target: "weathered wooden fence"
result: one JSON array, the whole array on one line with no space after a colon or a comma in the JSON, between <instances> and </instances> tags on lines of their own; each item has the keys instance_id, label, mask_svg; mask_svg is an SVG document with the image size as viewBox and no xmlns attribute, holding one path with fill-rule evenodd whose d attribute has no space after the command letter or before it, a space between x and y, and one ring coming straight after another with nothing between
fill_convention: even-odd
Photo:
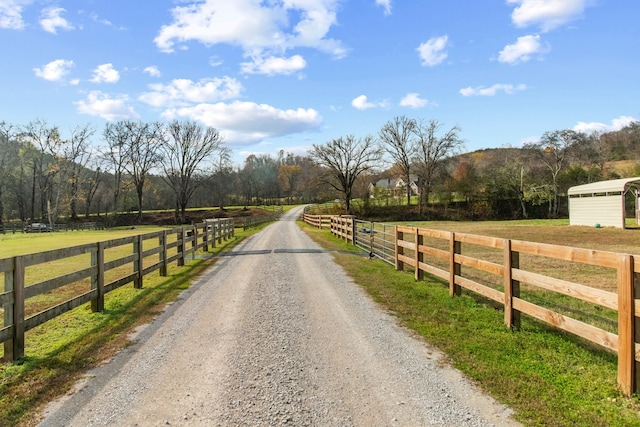
<instances>
[{"instance_id":1,"label":"weathered wooden fence","mask_svg":"<svg viewBox=\"0 0 640 427\"><path fill-rule=\"evenodd\" d=\"M271 214L249 217L243 217L241 218L243 230L247 231L246 230L259 225L267 222L271 222L276 220L282 215L283 211L283 206L276 206Z\"/></svg>"},{"instance_id":2,"label":"weathered wooden fence","mask_svg":"<svg viewBox=\"0 0 640 427\"><path fill-rule=\"evenodd\" d=\"M411 269L418 281L427 273L447 281L451 296L459 295L464 288L503 306L505 326L515 329L519 327L522 313L613 351L618 354L618 383L625 396L640 391L640 323L636 313L640 313L640 256L618 253L451 232L415 227L386 225L361 221L348 217L332 217L331 222L332 233L351 242L394 266L398 270ZM562 277L577 269L588 269L597 287L573 282ZM306 215L302 219L315 226L319 219ZM607 311L612 314L608 317L602 315ZM562 300L561 304L554 303L554 300Z\"/></svg>"},{"instance_id":3,"label":"weathered wooden fence","mask_svg":"<svg viewBox=\"0 0 640 427\"><path fill-rule=\"evenodd\" d=\"M180 266L184 265L185 259L200 249L207 251L221 242L234 236L234 223L232 219L216 219L194 225L66 248L9 258L0 259L0 272L4 277L4 292L0 293L0 303L4 312L4 323L0 331L0 342L4 342L4 360L14 361L24 356L25 332L81 305L90 302L93 311L103 311L105 294L132 282L135 288L143 288L143 277L157 270L161 276L167 276L167 265L175 261ZM69 289L69 285L75 285L82 290L34 313L29 309L28 300L61 288ZM33 283L29 276L40 277L43 269L48 269L47 279ZM86 264L85 268L70 270L65 265ZM61 296L69 293L62 291ZM86 282L86 287L81 285Z\"/></svg>"}]
</instances>

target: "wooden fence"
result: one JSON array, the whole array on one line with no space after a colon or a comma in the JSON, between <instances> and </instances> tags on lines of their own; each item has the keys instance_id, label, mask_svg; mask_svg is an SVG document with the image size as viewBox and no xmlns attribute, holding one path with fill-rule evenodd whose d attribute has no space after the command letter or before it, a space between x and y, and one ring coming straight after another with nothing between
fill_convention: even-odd
<instances>
[{"instance_id":1,"label":"wooden fence","mask_svg":"<svg viewBox=\"0 0 640 427\"><path fill-rule=\"evenodd\" d=\"M4 323L0 331L0 342L4 342L4 360L14 361L24 356L25 332L90 301L92 310L96 312L104 309L105 294L132 282L135 288L143 288L143 277L159 269L160 276L167 276L167 265L176 261L178 266L184 265L185 259L190 253L193 257L199 249L206 251L234 235L234 219L206 220L200 224L61 249L9 258L0 259L0 272L4 277L4 292L0 293L0 305L4 310ZM74 293L65 299L34 313L29 309L28 300L63 287L67 287L60 294ZM59 274L33 284L29 276L40 277L45 268L50 275ZM72 271L64 270L65 261L68 266L83 262L87 267Z\"/></svg>"},{"instance_id":2,"label":"wooden fence","mask_svg":"<svg viewBox=\"0 0 640 427\"><path fill-rule=\"evenodd\" d=\"M514 240L406 226L388 226L394 230L391 238L381 225L342 217L334 217L331 221L331 232L350 241L374 255L394 265L397 270L412 269L417 280L422 280L424 272L447 281L450 294L457 297L464 288L503 306L506 327L515 329L519 327L522 313L613 351L618 354L618 383L623 393L627 396L640 391L640 324L636 313L640 313L640 268L640 257L626 254ZM577 269L588 269L598 287L573 282L561 277ZM318 220L305 216L304 220L315 226Z\"/></svg>"},{"instance_id":3,"label":"wooden fence","mask_svg":"<svg viewBox=\"0 0 640 427\"><path fill-rule=\"evenodd\" d=\"M303 220L307 223L315 227L320 228L331 228L331 220L335 215L312 215L304 213L303 216Z\"/></svg>"},{"instance_id":4,"label":"wooden fence","mask_svg":"<svg viewBox=\"0 0 640 427\"><path fill-rule=\"evenodd\" d=\"M267 222L271 222L276 220L282 215L283 211L283 206L276 206L271 214L258 216L243 217L241 218L243 230L247 231L246 230L259 225Z\"/></svg>"}]
</instances>

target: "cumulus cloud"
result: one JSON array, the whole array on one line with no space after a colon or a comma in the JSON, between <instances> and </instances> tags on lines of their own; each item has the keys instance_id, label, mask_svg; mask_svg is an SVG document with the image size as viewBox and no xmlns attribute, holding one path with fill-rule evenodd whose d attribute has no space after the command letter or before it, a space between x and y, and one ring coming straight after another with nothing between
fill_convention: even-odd
<instances>
[{"instance_id":1,"label":"cumulus cloud","mask_svg":"<svg viewBox=\"0 0 640 427\"><path fill-rule=\"evenodd\" d=\"M338 0L316 0L273 2L260 2L253 0L203 0L184 2L172 9L172 23L162 26L154 41L159 49L166 52L173 52L178 44L183 44L193 40L209 46L222 43L239 46L247 57L278 57L290 49L302 47L313 48L330 54L337 58L345 57L346 51L341 42L327 37L328 32L337 20Z\"/></svg>"},{"instance_id":2,"label":"cumulus cloud","mask_svg":"<svg viewBox=\"0 0 640 427\"><path fill-rule=\"evenodd\" d=\"M107 63L98 66L97 68L93 70L93 78L89 81L96 83L115 83L119 80L120 76L119 72L115 69L111 63Z\"/></svg>"},{"instance_id":3,"label":"cumulus cloud","mask_svg":"<svg viewBox=\"0 0 640 427\"><path fill-rule=\"evenodd\" d=\"M4 0L0 2L0 28L9 29L23 29L25 26L22 16L23 7L32 3L32 0Z\"/></svg>"},{"instance_id":4,"label":"cumulus cloud","mask_svg":"<svg viewBox=\"0 0 640 427\"><path fill-rule=\"evenodd\" d=\"M573 130L584 133L589 134L596 132L599 133L616 131L621 129L638 120L630 116L621 116L617 118L612 120L611 124L607 124L598 122L578 122L573 128Z\"/></svg>"},{"instance_id":5,"label":"cumulus cloud","mask_svg":"<svg viewBox=\"0 0 640 427\"><path fill-rule=\"evenodd\" d=\"M428 100L420 98L419 93L409 93L400 101L400 105L404 107L416 108L420 108L425 106L428 104Z\"/></svg>"},{"instance_id":6,"label":"cumulus cloud","mask_svg":"<svg viewBox=\"0 0 640 427\"><path fill-rule=\"evenodd\" d=\"M446 59L448 55L445 49L446 49L448 42L448 36L435 37L430 39L426 42L422 43L417 49L423 66L434 66L440 64Z\"/></svg>"},{"instance_id":7,"label":"cumulus cloud","mask_svg":"<svg viewBox=\"0 0 640 427\"><path fill-rule=\"evenodd\" d=\"M376 0L376 4L380 6L384 9L384 14L386 15L390 15L392 11L391 0Z\"/></svg>"},{"instance_id":8,"label":"cumulus cloud","mask_svg":"<svg viewBox=\"0 0 640 427\"><path fill-rule=\"evenodd\" d=\"M207 125L219 129L224 136L226 141L232 144L253 144L266 138L283 136L294 133L317 130L322 125L322 118L316 110L303 108L283 110L269 105L250 102L234 101L230 103L200 104L193 106L166 110L163 115L167 119L184 117L199 121Z\"/></svg>"},{"instance_id":9,"label":"cumulus cloud","mask_svg":"<svg viewBox=\"0 0 640 427\"><path fill-rule=\"evenodd\" d=\"M355 108L359 110L363 110L380 107L384 107L388 104L385 102L379 102L375 103L369 102L366 95L360 95L352 100L351 105Z\"/></svg>"},{"instance_id":10,"label":"cumulus cloud","mask_svg":"<svg viewBox=\"0 0 640 427\"><path fill-rule=\"evenodd\" d=\"M69 73L71 68L74 66L74 62L70 60L58 59L53 61L52 61L42 67L33 69L37 77L39 77L49 81L59 81L63 79L63 77Z\"/></svg>"},{"instance_id":11,"label":"cumulus cloud","mask_svg":"<svg viewBox=\"0 0 640 427\"><path fill-rule=\"evenodd\" d=\"M522 91L526 89L526 85L522 84L517 85L507 84L494 84L493 86L487 87L480 86L476 87L469 87L458 90L460 94L466 97L473 96L495 96L499 92L503 92L507 94L513 94L518 91Z\"/></svg>"},{"instance_id":12,"label":"cumulus cloud","mask_svg":"<svg viewBox=\"0 0 640 427\"><path fill-rule=\"evenodd\" d=\"M143 72L153 77L161 77L161 73L157 66L149 66L145 68L144 68Z\"/></svg>"},{"instance_id":13,"label":"cumulus cloud","mask_svg":"<svg viewBox=\"0 0 640 427\"><path fill-rule=\"evenodd\" d=\"M128 96L124 95L113 97L100 91L93 91L88 94L86 99L75 102L78 113L83 114L100 117L108 121L125 120L139 120L140 116L136 113L132 107L126 104L129 102Z\"/></svg>"},{"instance_id":14,"label":"cumulus cloud","mask_svg":"<svg viewBox=\"0 0 640 427\"><path fill-rule=\"evenodd\" d=\"M549 52L550 48L541 44L539 35L528 35L517 38L516 43L505 46L503 50L499 54L498 60L503 63L514 64L526 62L530 60L535 55L540 55Z\"/></svg>"},{"instance_id":15,"label":"cumulus cloud","mask_svg":"<svg viewBox=\"0 0 640 427\"><path fill-rule=\"evenodd\" d=\"M42 10L41 15L40 24L43 30L49 32L53 34L57 34L58 29L67 30L65 31L73 30L74 26L69 23L66 19L61 16L67 11L63 8L59 7L49 7Z\"/></svg>"},{"instance_id":16,"label":"cumulus cloud","mask_svg":"<svg viewBox=\"0 0 640 427\"><path fill-rule=\"evenodd\" d=\"M524 28L532 25L539 26L543 32L549 31L576 19L581 16L591 0L507 0L507 4L513 4L517 5L511 15L512 21L517 27Z\"/></svg>"},{"instance_id":17,"label":"cumulus cloud","mask_svg":"<svg viewBox=\"0 0 640 427\"><path fill-rule=\"evenodd\" d=\"M238 97L243 89L241 83L234 78L226 77L221 78L203 79L197 82L187 79L174 79L170 84L152 84L148 87L152 90L143 94L138 99L152 106L160 108L181 107L199 103L213 102L224 100L234 99Z\"/></svg>"},{"instance_id":18,"label":"cumulus cloud","mask_svg":"<svg viewBox=\"0 0 640 427\"><path fill-rule=\"evenodd\" d=\"M306 62L302 56L298 55L287 58L278 57L258 58L254 58L252 62L246 62L241 64L242 72L248 74L262 74L270 76L280 74L289 75L299 71L306 67Z\"/></svg>"}]
</instances>

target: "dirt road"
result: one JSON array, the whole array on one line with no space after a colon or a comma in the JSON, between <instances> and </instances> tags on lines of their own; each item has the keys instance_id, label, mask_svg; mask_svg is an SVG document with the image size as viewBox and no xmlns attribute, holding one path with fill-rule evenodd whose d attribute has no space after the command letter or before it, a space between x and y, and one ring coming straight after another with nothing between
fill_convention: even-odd
<instances>
[{"instance_id":1,"label":"dirt road","mask_svg":"<svg viewBox=\"0 0 640 427\"><path fill-rule=\"evenodd\" d=\"M355 285L333 261L331 255L323 252L295 225L298 208L242 244L229 256L221 257L212 269L186 292L155 321L138 332L132 345L107 364L91 372L73 395L49 407L42 426L256 426L260 425L327 426L504 426L517 425L509 419L510 411L484 395L444 362L440 354L399 326L394 318L383 312Z\"/></svg>"}]
</instances>

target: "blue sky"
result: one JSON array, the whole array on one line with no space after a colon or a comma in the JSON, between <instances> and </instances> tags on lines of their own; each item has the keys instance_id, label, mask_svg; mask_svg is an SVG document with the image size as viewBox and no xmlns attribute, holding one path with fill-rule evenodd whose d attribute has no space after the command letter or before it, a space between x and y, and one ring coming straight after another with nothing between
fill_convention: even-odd
<instances>
[{"instance_id":1,"label":"blue sky","mask_svg":"<svg viewBox=\"0 0 640 427\"><path fill-rule=\"evenodd\" d=\"M376 133L385 122L400 115L422 120L438 120L445 128L460 125L467 151L508 145L519 146L551 130L571 128L587 132L614 130L640 118L640 2L634 0L158 0L148 1L112 0L0 0L0 119L20 126L38 117L60 127L63 136L78 125L94 124L96 146L106 121L130 119L148 121L190 118L219 129L239 164L249 154L285 151L303 155L313 145L351 134L360 137Z\"/></svg>"}]
</instances>

